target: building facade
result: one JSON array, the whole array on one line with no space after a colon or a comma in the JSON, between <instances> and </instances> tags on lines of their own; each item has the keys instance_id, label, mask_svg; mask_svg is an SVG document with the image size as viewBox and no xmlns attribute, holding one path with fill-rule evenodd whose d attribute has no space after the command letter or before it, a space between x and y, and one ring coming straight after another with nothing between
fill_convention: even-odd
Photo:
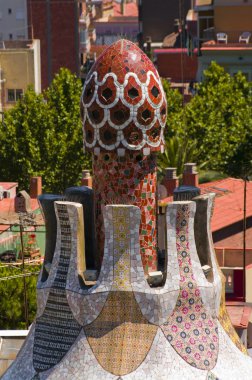
<instances>
[{"instance_id":1,"label":"building facade","mask_svg":"<svg viewBox=\"0 0 252 380\"><path fill-rule=\"evenodd\" d=\"M247 80L252 81L252 0L234 0L203 0L196 1L194 10L198 12L198 42L201 49L201 57L199 57L199 64L197 78L200 82L203 77L203 72L209 65L212 61L216 61L220 65L224 67L226 71L233 75L240 71L246 76Z\"/></svg>"},{"instance_id":2,"label":"building facade","mask_svg":"<svg viewBox=\"0 0 252 380\"><path fill-rule=\"evenodd\" d=\"M44 1L36 0L27 0L28 20L29 25L28 32L29 38L35 38L40 40L41 44L41 81L42 89L46 89L51 82L54 75L58 72L61 67L66 67L78 75L80 66L79 61L79 3L74 0L63 1L51 0Z\"/></svg>"},{"instance_id":3,"label":"building facade","mask_svg":"<svg viewBox=\"0 0 252 380\"><path fill-rule=\"evenodd\" d=\"M37 93L41 93L41 79L40 56L40 40L35 40L31 42L25 41L5 41L2 48L0 50L0 105L0 112L7 110L15 105L29 85L32 85Z\"/></svg>"},{"instance_id":4,"label":"building facade","mask_svg":"<svg viewBox=\"0 0 252 380\"><path fill-rule=\"evenodd\" d=\"M143 41L145 41L147 37L151 37L153 42L162 42L165 36L173 32L176 20L180 19L185 20L187 13L191 6L191 0L184 0L180 8L180 1L174 0L167 1L159 0L155 0L155 7L152 0L139 0L139 24L140 30L142 34Z\"/></svg>"},{"instance_id":5,"label":"building facade","mask_svg":"<svg viewBox=\"0 0 252 380\"><path fill-rule=\"evenodd\" d=\"M27 0L10 0L6 1L4 0L0 0L0 40L24 40L28 38L27 29Z\"/></svg>"}]
</instances>

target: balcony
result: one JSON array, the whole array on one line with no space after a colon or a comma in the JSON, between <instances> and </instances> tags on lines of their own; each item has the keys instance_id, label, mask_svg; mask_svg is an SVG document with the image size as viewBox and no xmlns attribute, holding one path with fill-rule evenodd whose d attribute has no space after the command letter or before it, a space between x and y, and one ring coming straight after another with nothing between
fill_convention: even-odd
<instances>
[{"instance_id":1,"label":"balcony","mask_svg":"<svg viewBox=\"0 0 252 380\"><path fill-rule=\"evenodd\" d=\"M90 24L90 19L89 14L84 14L84 13L80 15L79 22L80 27L84 29L88 29L88 28Z\"/></svg>"},{"instance_id":2,"label":"balcony","mask_svg":"<svg viewBox=\"0 0 252 380\"><path fill-rule=\"evenodd\" d=\"M214 28L210 28L203 31L203 37L201 40L203 43L202 47L210 46L214 48L220 49L229 48L244 48L242 49L250 48L251 50L252 44L252 31L218 31Z\"/></svg>"}]
</instances>

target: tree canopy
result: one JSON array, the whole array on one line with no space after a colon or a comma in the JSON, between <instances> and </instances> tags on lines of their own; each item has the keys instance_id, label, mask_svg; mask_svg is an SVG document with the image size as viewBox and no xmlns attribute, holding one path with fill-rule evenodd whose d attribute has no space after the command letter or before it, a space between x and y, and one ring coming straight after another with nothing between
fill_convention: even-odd
<instances>
[{"instance_id":1,"label":"tree canopy","mask_svg":"<svg viewBox=\"0 0 252 380\"><path fill-rule=\"evenodd\" d=\"M183 151L185 146L191 147L195 151L191 155L198 164L208 169L217 170L232 175L241 176L241 166L248 165L252 158L251 148L252 120L252 86L240 72L233 76L229 75L222 67L213 62L204 73L204 78L203 82L197 85L197 91L195 96L183 107L182 96L177 91L175 95L166 82L164 87L167 95L168 105L168 113L167 122L168 128L166 134L167 145L169 146L171 138L175 135L180 142L178 145L179 149Z\"/></svg>"},{"instance_id":2,"label":"tree canopy","mask_svg":"<svg viewBox=\"0 0 252 380\"><path fill-rule=\"evenodd\" d=\"M82 128L79 113L79 102L82 86L80 80L67 69L61 69L54 79L50 87L41 94L36 94L31 86L21 99L11 111L6 112L5 121L0 130L0 144L1 148L0 157L0 178L4 181L18 181L21 189L29 189L30 176L41 175L43 179L43 190L47 192L62 193L67 186L79 185L82 169L91 167L90 156L83 153L82 142ZM166 156L160 159L160 167L167 166L177 166L180 174L185 160L192 160L205 169L217 170L232 175L241 176L241 166L246 172L251 170L252 152L251 148L252 122L252 86L241 73L231 76L221 67L213 62L206 71L203 82L197 85L196 95L184 106L182 95L177 90L172 90L168 82L163 81L164 89L167 95L168 105L167 128L165 132L166 146Z\"/></svg>"},{"instance_id":3,"label":"tree canopy","mask_svg":"<svg viewBox=\"0 0 252 380\"><path fill-rule=\"evenodd\" d=\"M0 329L25 329L26 327L24 303L24 280L22 277L12 278L24 274L19 268L8 267L7 265L0 265L0 300L1 298L0 307ZM37 274L26 277L27 300L28 314L28 323L31 324L35 318L37 306L36 303L36 290ZM41 266L35 265L25 266L25 271L29 273L39 272Z\"/></svg>"},{"instance_id":4,"label":"tree canopy","mask_svg":"<svg viewBox=\"0 0 252 380\"><path fill-rule=\"evenodd\" d=\"M36 94L30 86L23 97L12 109L5 114L5 122L0 131L1 160L0 171L0 179L6 181L18 181L20 188L29 189L30 176L41 175L43 179L43 190L47 192L62 193L66 187L79 184L82 168L90 168L90 157L83 152L83 141L79 107L80 98L82 87L81 81L67 69L62 68L56 75L49 88L41 94Z\"/></svg>"}]
</instances>

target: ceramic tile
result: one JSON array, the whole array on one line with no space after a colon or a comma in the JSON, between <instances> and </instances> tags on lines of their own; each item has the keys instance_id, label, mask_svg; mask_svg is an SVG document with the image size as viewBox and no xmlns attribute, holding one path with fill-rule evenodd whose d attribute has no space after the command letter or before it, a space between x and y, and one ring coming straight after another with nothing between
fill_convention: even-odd
<instances>
[{"instance_id":1,"label":"ceramic tile","mask_svg":"<svg viewBox=\"0 0 252 380\"><path fill-rule=\"evenodd\" d=\"M159 76L153 64L135 44L125 40L120 40L109 47L96 62L90 71L85 82L81 101L84 115L83 122L85 148L92 151L95 147L99 147L103 150L110 151L117 147L124 147L128 150L142 150L147 147L152 151L159 151L163 145L163 140L161 136L161 130L165 128L166 118L166 99ZM150 130L148 137L144 132ZM118 134L122 129L124 133Z\"/></svg>"}]
</instances>

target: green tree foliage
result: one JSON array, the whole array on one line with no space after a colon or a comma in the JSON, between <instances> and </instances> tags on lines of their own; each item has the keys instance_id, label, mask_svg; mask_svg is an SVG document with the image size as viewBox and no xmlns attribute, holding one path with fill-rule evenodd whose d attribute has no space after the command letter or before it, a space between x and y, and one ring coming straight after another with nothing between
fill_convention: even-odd
<instances>
[{"instance_id":1,"label":"green tree foliage","mask_svg":"<svg viewBox=\"0 0 252 380\"><path fill-rule=\"evenodd\" d=\"M211 169L219 170L230 173L230 162L239 148L241 144L246 144L251 133L252 129L252 108L251 85L241 73L231 76L221 67L214 63L212 63L208 70L205 71L205 79L198 87L198 91L186 108L186 123L187 127L184 134L190 139L196 139L203 148L200 153L199 158L199 162L207 161ZM240 162L237 162L238 167Z\"/></svg>"},{"instance_id":2,"label":"green tree foliage","mask_svg":"<svg viewBox=\"0 0 252 380\"><path fill-rule=\"evenodd\" d=\"M167 139L164 153L159 155L158 166L158 171L161 178L164 173L164 169L168 167L177 167L177 175L180 176L182 175L185 163L189 162L193 162L197 161L197 157L198 151L196 142L187 140L183 141L182 139L177 136L172 136Z\"/></svg>"},{"instance_id":3,"label":"green tree foliage","mask_svg":"<svg viewBox=\"0 0 252 380\"><path fill-rule=\"evenodd\" d=\"M196 138L188 139L184 132L186 129L186 118L185 109L183 106L183 98L178 90L173 90L167 81L163 80L163 87L166 94L168 107L167 122L167 126L165 130L165 138L166 144L164 154L160 154L158 158L158 166L159 178L161 179L165 168L170 167L177 167L177 174L180 178L183 172L184 164L187 162L196 162L200 164L200 168L206 166L206 162L203 161L199 163L200 148Z\"/></svg>"},{"instance_id":4,"label":"green tree foliage","mask_svg":"<svg viewBox=\"0 0 252 380\"><path fill-rule=\"evenodd\" d=\"M182 104L182 96L177 92L172 90L166 82L164 84L168 105L167 130L165 136L167 144L167 150L172 143L170 140L174 135L178 139L180 152L176 155L180 157L184 155L183 151L190 147L190 155L199 166L204 166L204 169L210 169L224 172L230 175L240 175L241 165L245 164L252 159L250 151L252 128L252 86L241 73L231 76L221 67L213 62L204 73L204 81L197 86L197 92L190 102L183 107Z\"/></svg>"},{"instance_id":5,"label":"green tree foliage","mask_svg":"<svg viewBox=\"0 0 252 380\"><path fill-rule=\"evenodd\" d=\"M79 107L80 97L82 88L81 81L67 69L61 69L50 86L44 93L39 95L30 87L15 107L5 114L5 126L2 126L0 133L1 158L0 175L1 180L12 181L18 181L21 188L29 190L30 176L39 175L43 176L43 188L45 192L62 193L66 187L79 184L83 167L90 168L90 157L83 153L83 141Z\"/></svg>"},{"instance_id":6,"label":"green tree foliage","mask_svg":"<svg viewBox=\"0 0 252 380\"><path fill-rule=\"evenodd\" d=\"M167 126L165 130L165 135L166 143L170 138L176 135L179 139L178 131L182 131L184 128L185 121L183 105L183 97L177 89L172 89L170 83L164 79L162 82L164 90L167 100L167 107L168 111L167 116Z\"/></svg>"},{"instance_id":7,"label":"green tree foliage","mask_svg":"<svg viewBox=\"0 0 252 380\"><path fill-rule=\"evenodd\" d=\"M4 278L22 274L21 270L17 268L2 266L0 266L0 300L1 298L0 307L0 329L26 329L24 302L24 281L22 277L5 280ZM36 313L36 289L37 275L26 277L27 299L29 323L30 325L33 321ZM26 272L32 273L40 271L40 266L30 266L25 267Z\"/></svg>"}]
</instances>

